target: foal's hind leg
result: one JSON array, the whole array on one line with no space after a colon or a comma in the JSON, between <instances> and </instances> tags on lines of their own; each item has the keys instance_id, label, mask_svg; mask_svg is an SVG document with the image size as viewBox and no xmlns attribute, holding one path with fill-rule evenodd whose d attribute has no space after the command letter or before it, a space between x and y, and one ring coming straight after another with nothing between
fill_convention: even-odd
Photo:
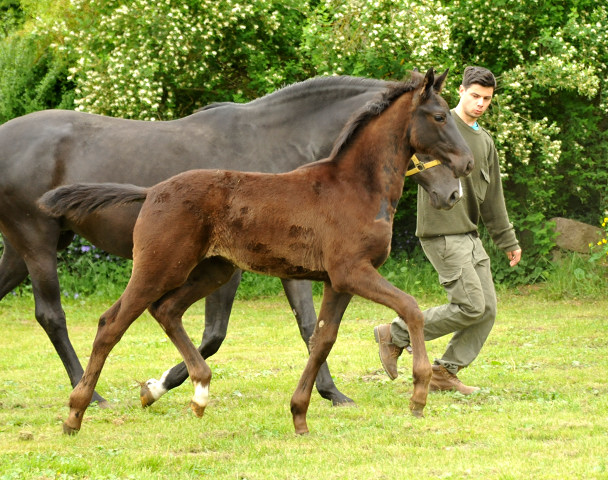
<instances>
[{"instance_id":1,"label":"foal's hind leg","mask_svg":"<svg viewBox=\"0 0 608 480\"><path fill-rule=\"evenodd\" d=\"M195 393L190 406L198 417L202 416L208 402L209 386L211 378L211 371L198 350L193 345L183 327L182 320L182 315L193 303L210 293L229 280L235 269L233 265L223 260L215 258L203 261L193 270L185 283L180 287L169 292L149 307L149 311L164 329L182 356L187 367L189 375L195 388Z\"/></svg>"},{"instance_id":2,"label":"foal's hind leg","mask_svg":"<svg viewBox=\"0 0 608 480\"><path fill-rule=\"evenodd\" d=\"M291 399L291 411L296 434L309 433L306 421L306 415L310 401L311 394L315 378L321 366L327 358L335 342L342 317L352 297L349 293L338 293L326 282L322 303L314 333L310 340L310 355L297 387Z\"/></svg>"},{"instance_id":3,"label":"foal's hind leg","mask_svg":"<svg viewBox=\"0 0 608 480\"><path fill-rule=\"evenodd\" d=\"M296 317L301 336L310 352L309 340L313 333L317 319L312 298L312 287L310 281L298 280L282 279L282 283L287 297L291 307ZM353 405L354 401L339 391L335 385L331 376L327 362L324 362L321 366L316 378L316 386L319 393L323 398L331 401L334 406L345 405Z\"/></svg>"},{"instance_id":4,"label":"foal's hind leg","mask_svg":"<svg viewBox=\"0 0 608 480\"><path fill-rule=\"evenodd\" d=\"M144 296L143 292L133 288L129 289L129 284L126 290L116 303L100 317L97 334L94 341L91 355L83 376L70 395L69 405L70 409L69 415L63 426L64 433L74 434L80 429L84 413L89 404L106 359L111 350L115 346L131 324L145 309L152 301Z\"/></svg>"},{"instance_id":5,"label":"foal's hind leg","mask_svg":"<svg viewBox=\"0 0 608 480\"><path fill-rule=\"evenodd\" d=\"M198 350L205 360L217 352L226 336L230 315L236 292L240 283L242 271L237 268L231 278L222 286L209 294L193 294L192 304L201 298L205 297L205 326L202 341ZM163 373L159 380L152 378L141 384L140 399L143 407L149 406L170 390L182 384L188 377L188 371L185 363L181 362Z\"/></svg>"}]
</instances>

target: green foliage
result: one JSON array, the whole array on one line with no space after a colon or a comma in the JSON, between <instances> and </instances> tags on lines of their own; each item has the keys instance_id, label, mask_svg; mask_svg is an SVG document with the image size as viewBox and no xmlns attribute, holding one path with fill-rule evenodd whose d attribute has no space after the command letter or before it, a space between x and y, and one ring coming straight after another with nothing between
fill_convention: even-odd
<instances>
[{"instance_id":1,"label":"green foliage","mask_svg":"<svg viewBox=\"0 0 608 480\"><path fill-rule=\"evenodd\" d=\"M3 41L0 45L0 98L0 123L22 115L47 108L73 108L73 87L67 79L67 66L48 49L48 38L44 38L38 35L13 35Z\"/></svg>"},{"instance_id":2,"label":"green foliage","mask_svg":"<svg viewBox=\"0 0 608 480\"><path fill-rule=\"evenodd\" d=\"M428 63L428 56L432 56L438 51L449 49L450 24L445 16L439 11L439 2L422 2L407 0L392 1L384 0L369 2L364 0L347 2L332 0L321 0L308 18L302 50L309 56L318 74L343 74L381 78L401 78L414 67L422 67ZM441 64L435 64L434 67L441 68Z\"/></svg>"},{"instance_id":3,"label":"green foliage","mask_svg":"<svg viewBox=\"0 0 608 480\"><path fill-rule=\"evenodd\" d=\"M0 0L0 39L9 35L14 30L21 26L24 18L24 14L20 6L19 0Z\"/></svg>"},{"instance_id":4,"label":"green foliage","mask_svg":"<svg viewBox=\"0 0 608 480\"><path fill-rule=\"evenodd\" d=\"M552 263L552 267L546 275L546 286L545 293L552 301L567 298L575 298L579 299L586 298L594 299L603 297L608 289L608 265L605 258L600 262L587 255L582 255L570 252L564 253ZM605 256L606 252L600 252Z\"/></svg>"},{"instance_id":5,"label":"green foliage","mask_svg":"<svg viewBox=\"0 0 608 480\"><path fill-rule=\"evenodd\" d=\"M118 298L125 288L131 273L132 261L109 254L99 249L80 237L76 237L74 241L63 251L58 254L58 272L62 297L75 299L83 297L98 296Z\"/></svg>"},{"instance_id":6,"label":"green foliage","mask_svg":"<svg viewBox=\"0 0 608 480\"><path fill-rule=\"evenodd\" d=\"M496 283L502 283L510 285L528 285L546 280L547 272L551 270L550 254L555 245L555 240L554 222L547 221L541 212L529 213L529 214L517 221L520 229L519 238L522 249L522 259L516 267L510 267L505 252L496 248L485 231L481 234L491 259L493 276Z\"/></svg>"}]
</instances>

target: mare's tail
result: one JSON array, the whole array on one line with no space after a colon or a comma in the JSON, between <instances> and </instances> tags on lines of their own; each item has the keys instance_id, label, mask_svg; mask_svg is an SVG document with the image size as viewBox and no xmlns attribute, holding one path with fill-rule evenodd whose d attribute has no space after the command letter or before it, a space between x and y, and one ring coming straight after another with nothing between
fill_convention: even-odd
<instances>
[{"instance_id":1,"label":"mare's tail","mask_svg":"<svg viewBox=\"0 0 608 480\"><path fill-rule=\"evenodd\" d=\"M77 223L96 210L111 206L118 206L134 202L143 202L147 195L147 188L126 184L104 183L83 183L63 186L47 192L38 200L38 205L44 212L53 217L59 217L63 216Z\"/></svg>"}]
</instances>

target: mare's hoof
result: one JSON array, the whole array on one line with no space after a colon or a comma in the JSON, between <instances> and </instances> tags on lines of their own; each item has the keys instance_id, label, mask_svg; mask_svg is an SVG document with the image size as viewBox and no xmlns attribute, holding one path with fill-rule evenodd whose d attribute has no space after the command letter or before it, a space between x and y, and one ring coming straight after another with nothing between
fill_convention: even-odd
<instances>
[{"instance_id":1,"label":"mare's hoof","mask_svg":"<svg viewBox=\"0 0 608 480\"><path fill-rule=\"evenodd\" d=\"M150 406L156 401L152 394L146 382L140 382L140 399L142 407L145 408Z\"/></svg>"},{"instance_id":2,"label":"mare's hoof","mask_svg":"<svg viewBox=\"0 0 608 480\"><path fill-rule=\"evenodd\" d=\"M410 409L413 416L417 418L423 418L424 416L423 412L425 405L410 400Z\"/></svg>"},{"instance_id":3,"label":"mare's hoof","mask_svg":"<svg viewBox=\"0 0 608 480\"><path fill-rule=\"evenodd\" d=\"M79 428L75 428L71 427L65 422L63 424L63 433L71 436L78 434Z\"/></svg>"},{"instance_id":4,"label":"mare's hoof","mask_svg":"<svg viewBox=\"0 0 608 480\"><path fill-rule=\"evenodd\" d=\"M109 408L109 403L101 396L96 392L95 391L91 400L90 405L97 403L100 408Z\"/></svg>"},{"instance_id":5,"label":"mare's hoof","mask_svg":"<svg viewBox=\"0 0 608 480\"><path fill-rule=\"evenodd\" d=\"M358 407L358 405L351 399L345 396L343 398L337 399L336 398L332 399L332 406L337 407Z\"/></svg>"},{"instance_id":6,"label":"mare's hoof","mask_svg":"<svg viewBox=\"0 0 608 480\"><path fill-rule=\"evenodd\" d=\"M193 411L197 417L201 418L204 414L205 408L204 406L201 406L191 401L190 406Z\"/></svg>"},{"instance_id":7,"label":"mare's hoof","mask_svg":"<svg viewBox=\"0 0 608 480\"><path fill-rule=\"evenodd\" d=\"M98 408L103 409L110 409L111 407L110 403L107 400L103 399L97 402L97 404Z\"/></svg>"}]
</instances>

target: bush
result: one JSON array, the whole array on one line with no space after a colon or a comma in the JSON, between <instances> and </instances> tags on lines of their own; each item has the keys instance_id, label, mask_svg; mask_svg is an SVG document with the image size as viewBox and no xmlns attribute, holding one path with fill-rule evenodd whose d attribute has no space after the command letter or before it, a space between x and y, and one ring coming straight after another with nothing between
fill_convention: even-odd
<instances>
[{"instance_id":1,"label":"bush","mask_svg":"<svg viewBox=\"0 0 608 480\"><path fill-rule=\"evenodd\" d=\"M108 254L94 246L82 238L77 236L69 246L58 254L58 273L62 296L75 299L84 296L98 296L114 298L118 298L125 288L130 277L133 261Z\"/></svg>"},{"instance_id":2,"label":"bush","mask_svg":"<svg viewBox=\"0 0 608 480\"><path fill-rule=\"evenodd\" d=\"M48 38L33 35L13 35L0 43L0 106L0 124L16 117L40 110L51 108L58 108L69 109L73 108L73 86L67 79L68 74L66 65L54 55L48 47Z\"/></svg>"}]
</instances>

